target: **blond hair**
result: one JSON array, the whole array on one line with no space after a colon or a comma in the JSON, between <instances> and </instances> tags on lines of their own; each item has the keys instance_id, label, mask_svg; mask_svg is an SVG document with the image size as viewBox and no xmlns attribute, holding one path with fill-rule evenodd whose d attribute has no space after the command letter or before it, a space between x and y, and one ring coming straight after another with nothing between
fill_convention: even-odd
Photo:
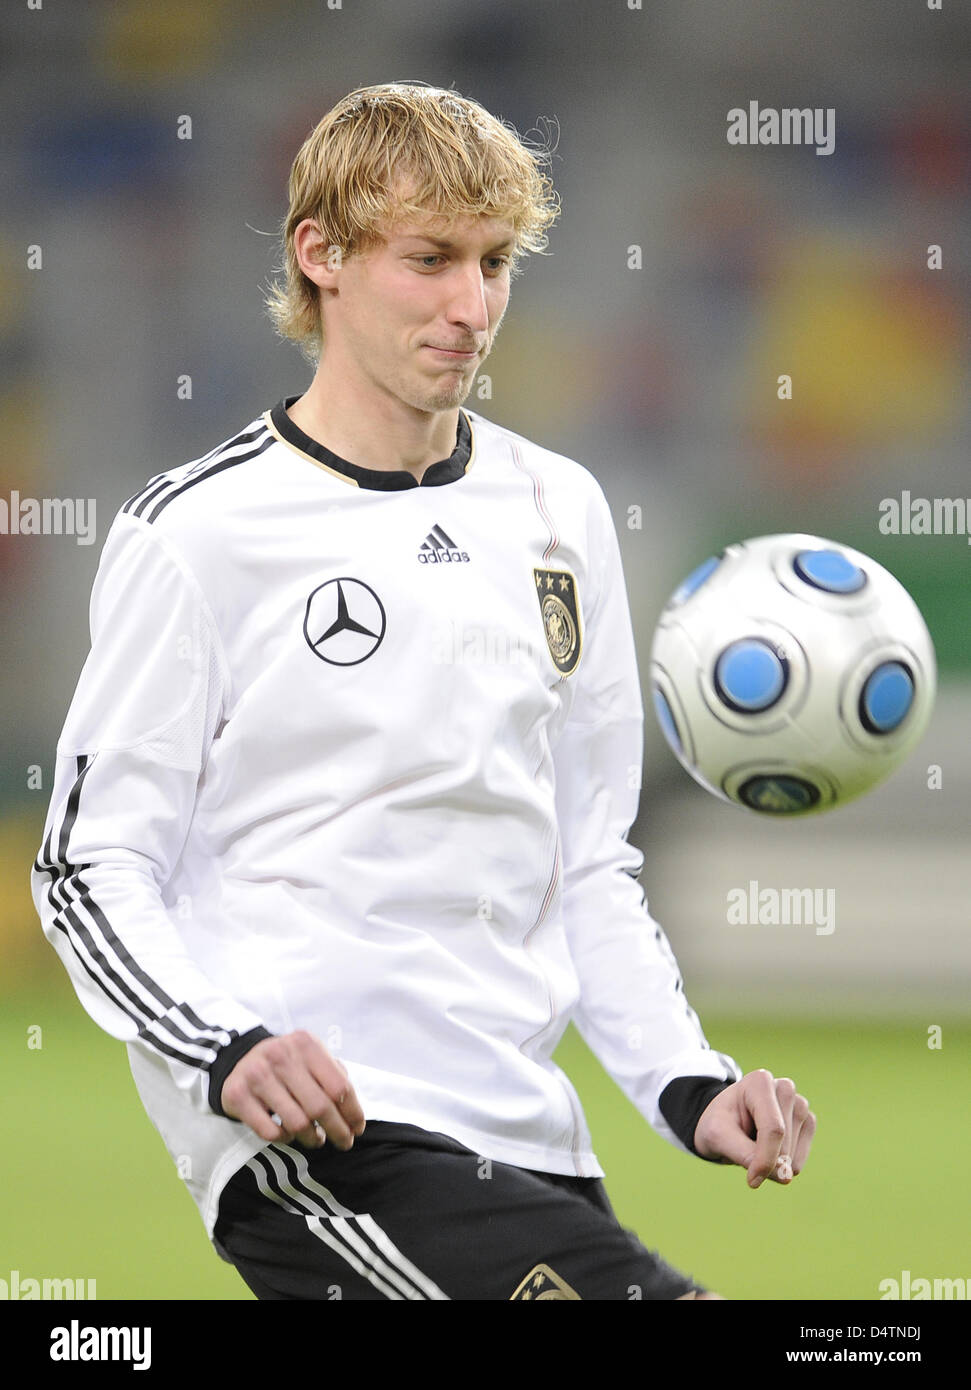
<instances>
[{"instance_id":1,"label":"blond hair","mask_svg":"<svg viewBox=\"0 0 971 1390\"><path fill-rule=\"evenodd\" d=\"M264 301L277 333L297 343L310 362L318 360L322 328L318 287L301 272L294 249L294 230L305 218L316 220L324 237L319 259L365 251L379 240L376 223L429 212L449 217L483 215L507 220L514 228L513 274L523 253L546 250L546 232L561 209L547 172L553 149L541 145L528 146L512 126L456 92L410 81L360 88L345 96L317 125L294 158L289 181L289 209L281 229L284 283L271 283Z\"/></svg>"}]
</instances>

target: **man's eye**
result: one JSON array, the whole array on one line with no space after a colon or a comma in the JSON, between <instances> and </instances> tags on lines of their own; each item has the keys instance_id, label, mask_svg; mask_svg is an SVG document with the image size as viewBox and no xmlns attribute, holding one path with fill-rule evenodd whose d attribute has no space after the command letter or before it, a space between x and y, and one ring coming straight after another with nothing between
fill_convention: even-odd
<instances>
[{"instance_id":1,"label":"man's eye","mask_svg":"<svg viewBox=\"0 0 971 1390\"><path fill-rule=\"evenodd\" d=\"M502 256L488 257L484 259L484 264L489 273L496 274L500 273L510 264L510 257ZM416 263L421 269L436 269L440 263L444 261L445 257L437 253L429 253L414 258Z\"/></svg>"}]
</instances>

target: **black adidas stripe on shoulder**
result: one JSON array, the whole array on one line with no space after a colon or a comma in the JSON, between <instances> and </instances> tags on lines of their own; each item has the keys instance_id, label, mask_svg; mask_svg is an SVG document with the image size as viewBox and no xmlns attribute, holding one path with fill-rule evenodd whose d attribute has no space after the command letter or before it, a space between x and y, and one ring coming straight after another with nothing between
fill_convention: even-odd
<instances>
[{"instance_id":1,"label":"black adidas stripe on shoulder","mask_svg":"<svg viewBox=\"0 0 971 1390\"><path fill-rule=\"evenodd\" d=\"M193 473L203 467L217 456L235 447L244 445L256 439L262 432L261 424L254 424L233 438L219 444L188 467L188 473ZM158 492L161 486L168 482L176 482L175 474L179 475L178 482L184 477L187 465L180 465L176 468L167 470L152 476L142 488L124 503L121 509L124 512L131 512L135 506L145 500L149 492Z\"/></svg>"},{"instance_id":2,"label":"black adidas stripe on shoulder","mask_svg":"<svg viewBox=\"0 0 971 1390\"><path fill-rule=\"evenodd\" d=\"M272 433L266 432L265 436L257 446L240 455L214 463L204 472L184 482L172 492L162 498L145 518L150 524L155 521L166 506L190 489L224 471L249 461L259 456L278 442Z\"/></svg>"},{"instance_id":3,"label":"black adidas stripe on shoulder","mask_svg":"<svg viewBox=\"0 0 971 1390\"><path fill-rule=\"evenodd\" d=\"M188 469L178 469L154 476L145 487L126 502L120 510L152 523L168 503L191 487L228 468L245 462L261 453L276 440L262 422L211 451Z\"/></svg>"}]
</instances>

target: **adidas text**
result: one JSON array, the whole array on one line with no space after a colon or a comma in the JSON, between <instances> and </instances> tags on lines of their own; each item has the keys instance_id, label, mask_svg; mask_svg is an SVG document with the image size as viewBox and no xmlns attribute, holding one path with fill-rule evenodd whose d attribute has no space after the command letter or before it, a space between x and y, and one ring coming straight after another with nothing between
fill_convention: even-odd
<instances>
[{"instance_id":1,"label":"adidas text","mask_svg":"<svg viewBox=\"0 0 971 1390\"><path fill-rule=\"evenodd\" d=\"M427 564L469 562L470 557L467 552L460 552L456 550L439 550L441 551L419 552L418 557L419 562Z\"/></svg>"}]
</instances>

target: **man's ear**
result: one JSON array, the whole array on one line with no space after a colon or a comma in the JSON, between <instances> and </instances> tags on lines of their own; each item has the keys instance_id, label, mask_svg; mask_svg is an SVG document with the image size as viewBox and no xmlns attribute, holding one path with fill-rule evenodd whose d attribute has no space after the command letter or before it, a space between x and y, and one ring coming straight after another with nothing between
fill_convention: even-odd
<instances>
[{"instance_id":1,"label":"man's ear","mask_svg":"<svg viewBox=\"0 0 971 1390\"><path fill-rule=\"evenodd\" d=\"M313 283L323 289L333 290L337 288L339 274L343 261L343 252L339 246L327 244L318 223L312 219L304 219L294 230L294 251L302 273Z\"/></svg>"}]
</instances>

